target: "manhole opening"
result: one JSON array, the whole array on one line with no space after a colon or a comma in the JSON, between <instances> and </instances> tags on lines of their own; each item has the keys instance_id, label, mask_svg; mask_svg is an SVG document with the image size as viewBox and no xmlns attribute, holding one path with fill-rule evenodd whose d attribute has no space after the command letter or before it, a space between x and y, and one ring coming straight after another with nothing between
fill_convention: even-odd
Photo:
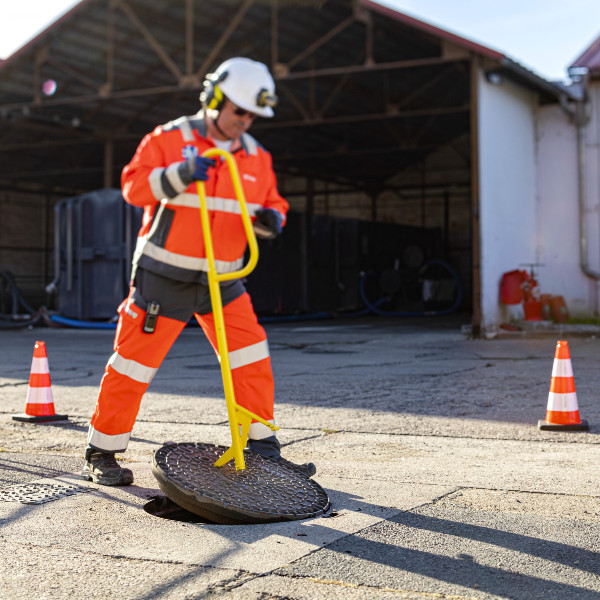
<instances>
[{"instance_id":1,"label":"manhole opening","mask_svg":"<svg viewBox=\"0 0 600 600\"><path fill-rule=\"evenodd\" d=\"M144 511L153 516L169 520L192 523L197 523L214 524L214 522L208 520L181 507L165 496L155 496L152 500L144 505Z\"/></svg>"}]
</instances>

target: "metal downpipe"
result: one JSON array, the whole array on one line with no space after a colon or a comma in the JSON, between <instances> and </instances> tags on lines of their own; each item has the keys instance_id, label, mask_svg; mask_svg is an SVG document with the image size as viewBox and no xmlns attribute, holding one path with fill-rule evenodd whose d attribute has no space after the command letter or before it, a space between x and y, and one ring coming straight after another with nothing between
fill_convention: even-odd
<instances>
[{"instance_id":1,"label":"metal downpipe","mask_svg":"<svg viewBox=\"0 0 600 600\"><path fill-rule=\"evenodd\" d=\"M576 128L577 144L577 169L579 224L580 268L585 275L596 282L600 282L600 272L594 270L590 267L588 257L587 212L586 201L587 197L586 170L585 128L590 119L586 112L587 88L587 80L588 74L587 69L576 69L570 70L569 75L581 86L580 97L574 99L574 107L568 103L566 96L561 96L560 103L562 107L571 117ZM594 311L598 312L598 295L597 288L594 297Z\"/></svg>"},{"instance_id":2,"label":"metal downpipe","mask_svg":"<svg viewBox=\"0 0 600 600\"><path fill-rule=\"evenodd\" d=\"M575 121L577 136L578 201L579 207L580 245L580 266L585 275L597 281L600 281L600 273L590 268L588 258L587 214L586 206L587 188L586 184L585 145L585 135L584 128L589 120L585 113L585 106L583 101L578 101L575 108L573 115Z\"/></svg>"}]
</instances>

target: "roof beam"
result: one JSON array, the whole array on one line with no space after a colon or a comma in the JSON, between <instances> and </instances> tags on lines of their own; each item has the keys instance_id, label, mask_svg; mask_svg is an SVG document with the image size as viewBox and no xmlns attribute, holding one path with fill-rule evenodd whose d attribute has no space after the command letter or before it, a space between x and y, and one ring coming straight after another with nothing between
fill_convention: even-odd
<instances>
[{"instance_id":1,"label":"roof beam","mask_svg":"<svg viewBox=\"0 0 600 600\"><path fill-rule=\"evenodd\" d=\"M131 7L123 0L114 0L118 6L138 29L151 47L152 47L164 64L175 77L177 81L181 81L185 77L181 71L161 45L152 34L144 25L137 16Z\"/></svg>"},{"instance_id":2,"label":"roof beam","mask_svg":"<svg viewBox=\"0 0 600 600\"><path fill-rule=\"evenodd\" d=\"M82 145L95 144L103 144L106 139L98 136L89 136L91 137L79 138L42 139L31 142L0 143L0 152L13 152L27 150L42 150L46 148L70 147ZM115 141L140 141L140 134L127 133L110 138Z\"/></svg>"},{"instance_id":3,"label":"roof beam","mask_svg":"<svg viewBox=\"0 0 600 600\"><path fill-rule=\"evenodd\" d=\"M250 7L251 7L255 0L246 0L235 15L229 22L227 27L217 42L213 45L212 50L196 73L198 77L204 76L224 47Z\"/></svg>"},{"instance_id":4,"label":"roof beam","mask_svg":"<svg viewBox=\"0 0 600 600\"><path fill-rule=\"evenodd\" d=\"M355 16L351 15L309 46L303 51L298 54L292 59L285 64L288 70L292 68L304 59L312 54L318 49L340 33L349 26L355 22Z\"/></svg>"},{"instance_id":5,"label":"roof beam","mask_svg":"<svg viewBox=\"0 0 600 600\"><path fill-rule=\"evenodd\" d=\"M185 0L186 20L185 18L186 46L186 76L194 76L194 0Z\"/></svg>"},{"instance_id":6,"label":"roof beam","mask_svg":"<svg viewBox=\"0 0 600 600\"><path fill-rule=\"evenodd\" d=\"M360 74L373 71L387 71L463 62L462 59L448 58L426 58L361 65L355 65L344 67L317 69L308 71L274 75L274 79L278 81L291 81L297 79L350 74ZM49 98L42 101L40 106L55 106L81 104L132 97L151 95L179 93L183 88L179 85L149 88L133 89L107 93L82 96L76 96L69 98ZM0 110L20 110L39 106L34 101L23 102L0 105ZM200 86L193 86L186 89L200 89Z\"/></svg>"},{"instance_id":7,"label":"roof beam","mask_svg":"<svg viewBox=\"0 0 600 600\"><path fill-rule=\"evenodd\" d=\"M287 128L292 127L313 126L327 124L338 124L364 122L385 119L408 118L426 116L438 116L468 112L469 108L469 104L462 104L457 106L438 108L397 111L388 111L381 113L348 115L336 117L322 118L316 118L305 120L297 120L279 121L271 123L259 122L254 125L253 129L258 130L266 130Z\"/></svg>"},{"instance_id":8,"label":"roof beam","mask_svg":"<svg viewBox=\"0 0 600 600\"><path fill-rule=\"evenodd\" d=\"M303 79L316 77L331 76L377 71L396 70L408 68L414 68L460 62L464 60L451 57L447 58L441 57L428 57L428 58L404 60L380 63L364 64L339 67L315 69L299 72L275 73L273 79L287 81L285 80Z\"/></svg>"},{"instance_id":9,"label":"roof beam","mask_svg":"<svg viewBox=\"0 0 600 600\"><path fill-rule=\"evenodd\" d=\"M389 147L367 148L361 148L353 150L346 150L343 154L344 157L349 157L356 158L365 156L380 155L391 155L412 152L436 150L440 146L436 144L423 145L415 144L410 145ZM340 158L340 153L338 148L332 148L332 149L319 152L311 152L309 153L284 155L276 157L275 164L280 162L295 161L312 160L316 159L320 160L330 158Z\"/></svg>"}]
</instances>

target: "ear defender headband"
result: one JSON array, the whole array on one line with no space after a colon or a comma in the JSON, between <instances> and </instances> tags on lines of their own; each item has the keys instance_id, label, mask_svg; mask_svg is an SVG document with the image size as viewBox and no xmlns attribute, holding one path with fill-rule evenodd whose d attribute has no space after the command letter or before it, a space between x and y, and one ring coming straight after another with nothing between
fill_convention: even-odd
<instances>
[{"instance_id":1,"label":"ear defender headband","mask_svg":"<svg viewBox=\"0 0 600 600\"><path fill-rule=\"evenodd\" d=\"M225 97L218 84L225 80L228 74L228 71L224 71L218 75L213 73L207 75L203 83L204 89L200 95L200 100L204 108L220 111L223 106L225 101Z\"/></svg>"}]
</instances>

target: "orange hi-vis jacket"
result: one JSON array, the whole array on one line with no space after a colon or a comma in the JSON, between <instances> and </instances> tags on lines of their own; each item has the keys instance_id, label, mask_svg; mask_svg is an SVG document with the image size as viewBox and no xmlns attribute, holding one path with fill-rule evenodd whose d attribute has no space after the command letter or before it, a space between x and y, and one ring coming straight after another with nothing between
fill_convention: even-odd
<instances>
[{"instance_id":1,"label":"orange hi-vis jacket","mask_svg":"<svg viewBox=\"0 0 600 600\"><path fill-rule=\"evenodd\" d=\"M201 112L191 117L183 117L157 128L142 140L132 160L122 171L122 190L127 203L144 207L144 216L133 259L133 272L139 267L179 281L200 281L203 273L208 267L202 231L196 182L189 183L188 159L215 146L206 135L205 115ZM205 185L217 272L223 273L235 271L242 267L247 240L241 217L241 210L234 190L227 163L217 158L217 166L208 170L209 178ZM250 217L262 207L274 209L281 213L284 222L289 205L278 193L270 155L250 134L244 133L241 139L241 148L233 153L240 175Z\"/></svg>"}]
</instances>

